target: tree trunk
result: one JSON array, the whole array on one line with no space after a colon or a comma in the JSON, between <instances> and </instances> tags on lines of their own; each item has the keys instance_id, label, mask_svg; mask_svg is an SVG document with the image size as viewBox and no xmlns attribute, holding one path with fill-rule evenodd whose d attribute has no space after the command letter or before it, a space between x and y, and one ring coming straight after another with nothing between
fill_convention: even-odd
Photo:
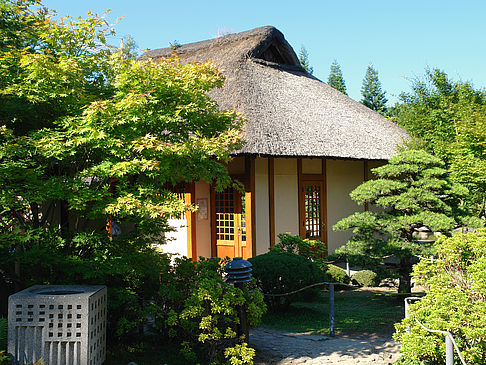
<instances>
[{"instance_id":1,"label":"tree trunk","mask_svg":"<svg viewBox=\"0 0 486 365\"><path fill-rule=\"evenodd\" d=\"M399 283L398 292L401 293L411 293L411 275L410 275L412 270L411 257L410 255L406 255L408 256L404 256L400 259L399 274Z\"/></svg>"}]
</instances>

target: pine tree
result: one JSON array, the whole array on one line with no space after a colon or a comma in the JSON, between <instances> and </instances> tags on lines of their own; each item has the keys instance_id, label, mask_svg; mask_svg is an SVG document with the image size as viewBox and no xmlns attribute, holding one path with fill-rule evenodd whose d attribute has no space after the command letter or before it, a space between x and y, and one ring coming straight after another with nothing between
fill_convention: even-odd
<instances>
[{"instance_id":1,"label":"pine tree","mask_svg":"<svg viewBox=\"0 0 486 365\"><path fill-rule=\"evenodd\" d=\"M445 235L450 235L455 227L480 227L485 224L479 219L474 217L460 204L467 192L466 188L452 182L442 160L422 150L408 150L392 157L387 165L372 169L375 179L364 182L350 193L350 198L360 205L367 203L375 209L355 213L339 221L332 229L337 230L352 230L353 235L346 245L336 250L334 254L346 256L350 263L376 270L384 270L391 269L399 275L399 291L409 293L411 289L412 256L417 255L426 256L433 252L426 243L418 244L415 236L421 227L427 227L432 232L440 232ZM385 258L393 256L399 263L384 262Z\"/></svg>"},{"instance_id":2,"label":"pine tree","mask_svg":"<svg viewBox=\"0 0 486 365\"><path fill-rule=\"evenodd\" d=\"M309 63L309 55L305 47L302 44L301 49L299 55L299 61L301 65L309 74L313 74L313 68Z\"/></svg>"},{"instance_id":3,"label":"pine tree","mask_svg":"<svg viewBox=\"0 0 486 365\"><path fill-rule=\"evenodd\" d=\"M369 65L366 72L361 89L361 91L363 98L361 101L362 104L373 110L383 114L387 111L386 104L387 100L385 96L386 92L381 90L381 84L378 78L378 72L374 69L372 65Z\"/></svg>"},{"instance_id":4,"label":"pine tree","mask_svg":"<svg viewBox=\"0 0 486 365\"><path fill-rule=\"evenodd\" d=\"M343 76L340 66L337 61L338 60L334 60L334 61L331 65L330 72L328 80L328 84L332 87L338 90L344 94L347 95L345 82Z\"/></svg>"}]
</instances>

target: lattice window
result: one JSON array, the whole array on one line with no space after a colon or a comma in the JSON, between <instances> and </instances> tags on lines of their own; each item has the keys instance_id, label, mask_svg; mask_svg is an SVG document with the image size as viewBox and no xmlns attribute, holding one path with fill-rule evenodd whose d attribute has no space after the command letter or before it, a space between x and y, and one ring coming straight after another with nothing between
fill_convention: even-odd
<instances>
[{"instance_id":1,"label":"lattice window","mask_svg":"<svg viewBox=\"0 0 486 365\"><path fill-rule=\"evenodd\" d=\"M216 235L217 240L232 241L235 237L235 212L234 195L233 188L228 188L223 191L215 193L215 201L216 223Z\"/></svg>"},{"instance_id":2,"label":"lattice window","mask_svg":"<svg viewBox=\"0 0 486 365\"><path fill-rule=\"evenodd\" d=\"M305 185L304 188L304 208L305 216L304 225L306 233L306 238L319 238L321 234L321 190L319 185Z\"/></svg>"}]
</instances>

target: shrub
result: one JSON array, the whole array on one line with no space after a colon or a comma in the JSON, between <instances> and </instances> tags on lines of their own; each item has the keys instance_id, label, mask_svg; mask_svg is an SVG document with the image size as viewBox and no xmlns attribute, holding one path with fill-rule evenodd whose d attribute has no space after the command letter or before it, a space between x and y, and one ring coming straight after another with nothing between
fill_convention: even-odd
<instances>
[{"instance_id":1,"label":"shrub","mask_svg":"<svg viewBox=\"0 0 486 365\"><path fill-rule=\"evenodd\" d=\"M329 277L329 281L333 282L337 282L347 284L351 283L350 282L350 278L347 274L345 270L335 265L329 264L327 268L326 273Z\"/></svg>"},{"instance_id":2,"label":"shrub","mask_svg":"<svg viewBox=\"0 0 486 365\"><path fill-rule=\"evenodd\" d=\"M10 363L11 357L5 352L7 351L0 350L0 365L9 365Z\"/></svg>"},{"instance_id":3,"label":"shrub","mask_svg":"<svg viewBox=\"0 0 486 365\"><path fill-rule=\"evenodd\" d=\"M8 322L7 318L0 318L0 351L5 350L7 350L8 327Z\"/></svg>"},{"instance_id":4,"label":"shrub","mask_svg":"<svg viewBox=\"0 0 486 365\"><path fill-rule=\"evenodd\" d=\"M283 294L292 292L307 286L313 284L325 281L327 277L317 264L306 258L290 252L269 252L249 259L253 266L253 275L260 289L266 294ZM303 297L312 298L320 291L320 287L314 287L302 292L291 295L276 297L266 296L267 301L272 309L282 305L288 306L292 302Z\"/></svg>"},{"instance_id":5,"label":"shrub","mask_svg":"<svg viewBox=\"0 0 486 365\"><path fill-rule=\"evenodd\" d=\"M8 365L10 360L10 358L7 354L6 352L7 348L7 344L8 324L8 320L5 318L0 318L0 365Z\"/></svg>"},{"instance_id":6,"label":"shrub","mask_svg":"<svg viewBox=\"0 0 486 365\"><path fill-rule=\"evenodd\" d=\"M369 287L374 287L379 285L379 280L380 282L378 275L374 272L370 270L362 270L353 274L351 278L353 284L360 286Z\"/></svg>"},{"instance_id":7,"label":"shrub","mask_svg":"<svg viewBox=\"0 0 486 365\"><path fill-rule=\"evenodd\" d=\"M228 357L230 362L243 364L250 363L255 351L247 346L248 339L237 339L237 326L239 322L238 307L244 305L247 309L247 315L250 326L256 326L265 310L262 294L257 290L248 285L242 290L224 282L222 276L224 262L217 258L209 259L200 258L196 263L187 258L175 259L174 265L161 274L162 286L154 303L157 322L160 333L175 339L181 344L180 351L187 361L193 363L203 360L209 363L221 362Z\"/></svg>"},{"instance_id":8,"label":"shrub","mask_svg":"<svg viewBox=\"0 0 486 365\"><path fill-rule=\"evenodd\" d=\"M292 235L289 233L282 233L278 235L280 242L270 249L271 251L278 252L287 252L294 253L316 262L324 270L326 267L327 245L319 240L304 239L297 235Z\"/></svg>"},{"instance_id":9,"label":"shrub","mask_svg":"<svg viewBox=\"0 0 486 365\"><path fill-rule=\"evenodd\" d=\"M262 294L257 290L241 290L225 283L222 278L222 262L218 259L193 262L189 259L181 259L172 264L168 255L162 254L151 248L145 240L130 233L120 235L111 241L104 233L92 233L80 232L62 237L55 232L39 231L29 236L30 250L14 252L8 256L0 256L0 264L13 268L15 259L20 259L22 266L22 287L38 284L105 284L108 288L107 346L131 346L141 340L140 330L149 326L147 318L155 316L157 320L159 340L164 341L170 336L179 344L187 357L187 361L203 359L225 362L225 350L233 348L237 343L235 328L239 320L236 307L246 304L250 324L255 325L263 313L265 307ZM238 348L227 352L233 360L248 359L252 351L241 343Z\"/></svg>"},{"instance_id":10,"label":"shrub","mask_svg":"<svg viewBox=\"0 0 486 365\"><path fill-rule=\"evenodd\" d=\"M401 342L404 361L415 364L436 364L445 362L444 335L424 331L415 320L420 321L425 327L435 330L449 331L454 337L467 364L486 364L486 230L482 229L476 233L456 234L449 238L441 237L434 246L438 254L438 259L432 264L424 260L415 265L413 275L418 285L424 286L427 290L426 295L421 300L410 305L410 317L396 325L395 339ZM411 332L406 331L407 326Z\"/></svg>"},{"instance_id":11,"label":"shrub","mask_svg":"<svg viewBox=\"0 0 486 365\"><path fill-rule=\"evenodd\" d=\"M108 289L108 301L107 336L108 344L133 341L132 335L146 321L147 313L145 305L157 292L160 285L159 273L169 267L170 261L168 257L149 247L143 239L130 234L121 235L115 240L110 240L104 232L90 232L66 233L64 238L52 229L47 231L41 229L30 231L27 238L29 250L18 250L4 256L0 255L0 264L12 273L16 260L20 261L21 273L21 289L36 284L61 284L106 285Z\"/></svg>"}]
</instances>

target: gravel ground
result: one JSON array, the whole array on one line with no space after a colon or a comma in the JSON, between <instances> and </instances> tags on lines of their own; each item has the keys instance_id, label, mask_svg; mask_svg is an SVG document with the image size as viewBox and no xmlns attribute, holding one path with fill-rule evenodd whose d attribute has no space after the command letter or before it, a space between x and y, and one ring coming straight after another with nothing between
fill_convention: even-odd
<instances>
[{"instance_id":1,"label":"gravel ground","mask_svg":"<svg viewBox=\"0 0 486 365\"><path fill-rule=\"evenodd\" d=\"M380 365L391 364L400 357L400 345L387 335L367 335L363 334L349 335L341 335L334 337L290 333L269 329L257 328L250 331L250 344L257 350L256 365L271 364L285 365L290 364L335 364L348 365L357 364L361 365L370 364Z\"/></svg>"}]
</instances>

